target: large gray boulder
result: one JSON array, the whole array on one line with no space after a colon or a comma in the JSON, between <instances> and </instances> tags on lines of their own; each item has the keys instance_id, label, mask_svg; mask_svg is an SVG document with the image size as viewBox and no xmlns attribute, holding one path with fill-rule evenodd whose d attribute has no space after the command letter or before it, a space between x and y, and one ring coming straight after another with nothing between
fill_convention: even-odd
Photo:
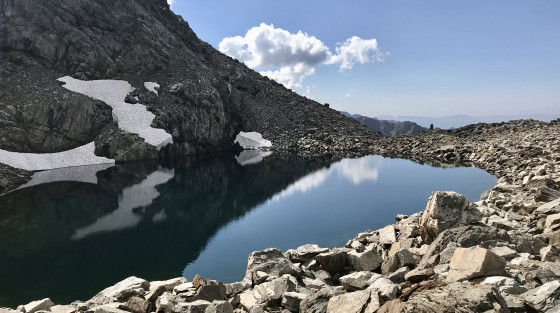
<instances>
[{"instance_id":1,"label":"large gray boulder","mask_svg":"<svg viewBox=\"0 0 560 313\"><path fill-rule=\"evenodd\" d=\"M414 294L405 302L398 300L393 300L386 303L377 311L380 313L400 313L404 312L409 313L457 312L495 312L508 313L510 312L504 299L500 293L494 287L487 285L477 285L467 282L461 282L451 284L433 289L428 289Z\"/></svg>"},{"instance_id":2,"label":"large gray boulder","mask_svg":"<svg viewBox=\"0 0 560 313\"><path fill-rule=\"evenodd\" d=\"M464 196L454 192L447 191L445 192L439 191L433 193L430 197L428 203L420 221L420 234L425 243L429 244L436 239L439 234L443 231L461 225L465 225L480 221L481 217L478 211L469 207L469 202Z\"/></svg>"},{"instance_id":3,"label":"large gray boulder","mask_svg":"<svg viewBox=\"0 0 560 313\"><path fill-rule=\"evenodd\" d=\"M274 248L270 248L262 251L256 251L250 254L245 277L250 280L254 279L254 274L258 271L270 274L274 272L280 276L286 274L296 275L298 271L294 265L279 249Z\"/></svg>"},{"instance_id":4,"label":"large gray boulder","mask_svg":"<svg viewBox=\"0 0 560 313\"><path fill-rule=\"evenodd\" d=\"M87 302L91 306L97 306L110 303L117 302L126 302L130 298L134 296L143 296L149 290L150 284L149 282L143 279L136 277L132 276L121 281L114 285L103 290L96 295L91 299Z\"/></svg>"},{"instance_id":5,"label":"large gray boulder","mask_svg":"<svg viewBox=\"0 0 560 313\"><path fill-rule=\"evenodd\" d=\"M505 274L505 267L507 261L503 258L486 249L479 247L474 247L470 248L457 248L449 264L450 268L448 273L447 280L453 282L488 276L499 276Z\"/></svg>"}]
</instances>

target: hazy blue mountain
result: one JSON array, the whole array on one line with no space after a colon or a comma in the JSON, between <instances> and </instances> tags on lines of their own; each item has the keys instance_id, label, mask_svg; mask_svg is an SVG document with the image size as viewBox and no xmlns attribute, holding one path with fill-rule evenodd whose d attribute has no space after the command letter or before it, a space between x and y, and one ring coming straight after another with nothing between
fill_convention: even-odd
<instances>
[{"instance_id":1,"label":"hazy blue mountain","mask_svg":"<svg viewBox=\"0 0 560 313\"><path fill-rule=\"evenodd\" d=\"M347 112L341 111L342 114L355 119L372 130L377 131L387 136L394 137L403 135L412 134L426 130L427 128L421 126L413 122L405 121L381 120L377 118L373 118L356 114L351 114Z\"/></svg>"},{"instance_id":2,"label":"hazy blue mountain","mask_svg":"<svg viewBox=\"0 0 560 313\"><path fill-rule=\"evenodd\" d=\"M558 114L545 114L523 115L504 115L482 116L456 115L441 117L430 117L408 116L395 116L385 115L376 117L381 120L410 121L418 124L424 127L429 127L433 122L434 126L444 129L457 128L471 124L482 123L492 123L505 122L513 120L526 119L533 119L548 122L555 119L560 118L560 113Z\"/></svg>"}]
</instances>

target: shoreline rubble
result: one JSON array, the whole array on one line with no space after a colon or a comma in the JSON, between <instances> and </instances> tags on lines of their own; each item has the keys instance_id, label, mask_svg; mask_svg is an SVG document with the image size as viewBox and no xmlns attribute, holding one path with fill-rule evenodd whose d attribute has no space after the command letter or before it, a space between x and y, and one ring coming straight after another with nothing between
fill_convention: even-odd
<instances>
[{"instance_id":1,"label":"shoreline rubble","mask_svg":"<svg viewBox=\"0 0 560 313\"><path fill-rule=\"evenodd\" d=\"M165 281L149 282L136 277L130 277L102 291L88 301L56 306L48 299L33 302L15 309L0 309L0 313L120 313L257 312L330 312L556 312L560 311L560 120L547 123L529 120L495 124L477 124L450 131L429 131L409 136L374 140L350 141L354 151L420 160L436 160L473 165L499 177L497 185L482 194L479 201L470 204L462 195L449 191L435 191L428 201L425 211L408 216L396 215L396 223L374 231L365 231L357 235L341 248L327 249L311 244L283 252L274 248L253 252L249 257L245 279L240 282L225 284L196 276L191 283L182 277ZM304 138L297 143L303 151L336 151L340 145L336 141L327 146L313 138Z\"/></svg>"}]
</instances>

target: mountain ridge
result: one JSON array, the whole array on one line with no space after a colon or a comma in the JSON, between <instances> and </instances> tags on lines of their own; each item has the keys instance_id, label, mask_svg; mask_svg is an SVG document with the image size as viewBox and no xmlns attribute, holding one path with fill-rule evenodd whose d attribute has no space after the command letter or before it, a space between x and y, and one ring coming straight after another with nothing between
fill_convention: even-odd
<instances>
[{"instance_id":1,"label":"mountain ridge","mask_svg":"<svg viewBox=\"0 0 560 313\"><path fill-rule=\"evenodd\" d=\"M341 111L342 114L355 119L364 125L373 130L381 133L386 136L395 137L405 135L410 135L419 132L427 130L428 128L423 127L413 122L407 121L402 121L382 120L374 117L374 118L369 117L358 114L351 114L345 111Z\"/></svg>"}]
</instances>

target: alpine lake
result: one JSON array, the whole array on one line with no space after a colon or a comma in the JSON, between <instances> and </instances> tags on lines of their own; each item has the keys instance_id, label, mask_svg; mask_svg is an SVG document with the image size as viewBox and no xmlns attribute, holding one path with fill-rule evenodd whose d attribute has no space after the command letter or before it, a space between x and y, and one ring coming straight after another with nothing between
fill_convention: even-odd
<instances>
[{"instance_id":1,"label":"alpine lake","mask_svg":"<svg viewBox=\"0 0 560 313\"><path fill-rule=\"evenodd\" d=\"M369 156L353 159L337 159L330 157L310 157L268 152L244 151L238 157L231 154L208 157L196 157L179 163L136 162L113 166L103 165L38 172L26 186L0 197L0 307L12 307L49 296L56 304L67 304L76 300L87 300L103 289L133 275L149 280L164 280L182 275L191 281L195 274L227 283L242 280L250 252L274 247L284 251L309 243L315 243L322 247L340 247L357 234L368 229L374 230L395 222L395 214L411 214L423 211L432 192L450 190L464 194L470 202L477 201L482 193L495 185L497 178L482 170L470 167L435 167L406 160Z\"/></svg>"}]
</instances>

